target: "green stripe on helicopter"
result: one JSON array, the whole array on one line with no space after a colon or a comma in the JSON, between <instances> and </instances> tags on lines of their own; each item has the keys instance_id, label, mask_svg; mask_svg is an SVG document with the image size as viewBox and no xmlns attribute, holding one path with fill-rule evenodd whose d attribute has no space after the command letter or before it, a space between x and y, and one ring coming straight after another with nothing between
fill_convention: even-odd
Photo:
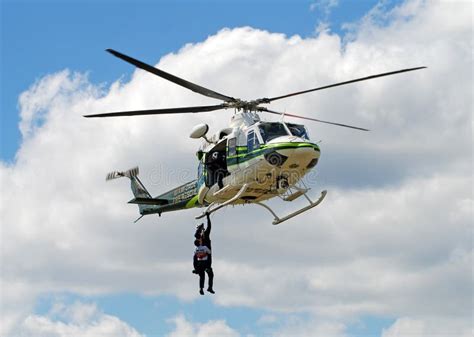
<instances>
[{"instance_id":1,"label":"green stripe on helicopter","mask_svg":"<svg viewBox=\"0 0 474 337\"><path fill-rule=\"evenodd\" d=\"M185 208L191 208L195 207L196 204L198 200L198 195L196 195L188 201L185 206Z\"/></svg>"},{"instance_id":2,"label":"green stripe on helicopter","mask_svg":"<svg viewBox=\"0 0 474 337\"><path fill-rule=\"evenodd\" d=\"M258 148L250 152L251 153L255 153L253 152L257 151L270 148L275 149L286 149L290 148L307 147L311 147L315 149L315 150L319 152L319 148L316 144L303 142L305 143L297 143L287 142L287 143L265 144L258 146ZM228 158L233 158L241 156L244 156L249 154L247 151L247 146L238 146L240 147L236 147L238 153L239 152L243 152L233 156L228 156Z\"/></svg>"},{"instance_id":3,"label":"green stripe on helicopter","mask_svg":"<svg viewBox=\"0 0 474 337\"><path fill-rule=\"evenodd\" d=\"M308 143L293 143L287 142L289 143L284 143L270 144L266 145L266 144L261 145L256 149L252 151L249 153L245 151L245 153L238 154L233 156L228 156L228 158L235 158L245 156L249 154L251 154L257 151L261 151L267 149L287 149L292 148L307 147L311 147L315 149L315 150L319 152L319 148L316 144ZM247 147L241 147L239 148L243 148L247 149Z\"/></svg>"}]
</instances>

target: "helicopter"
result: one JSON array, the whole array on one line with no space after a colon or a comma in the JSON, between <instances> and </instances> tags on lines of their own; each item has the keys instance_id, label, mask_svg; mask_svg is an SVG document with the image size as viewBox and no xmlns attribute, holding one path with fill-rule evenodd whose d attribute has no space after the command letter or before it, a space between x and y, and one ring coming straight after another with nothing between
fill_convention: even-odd
<instances>
[{"instance_id":1,"label":"helicopter","mask_svg":"<svg viewBox=\"0 0 474 337\"><path fill-rule=\"evenodd\" d=\"M382 73L269 98L266 97L248 101L225 95L196 84L164 71L112 49L106 49L109 53L141 69L202 95L222 101L223 103L212 105L114 112L84 115L87 118L95 118L208 112L229 109L234 109L229 126L220 130L211 136L207 136L209 129L208 124L198 124L191 131L190 138L203 140L196 154L198 159L197 178L158 196L152 197L138 177L140 170L136 167L122 172L114 171L107 174L106 181L126 176L130 181L134 197L129 203L138 205L140 216L136 222L146 215L163 213L197 207L206 209L195 218L199 219L229 205L253 204L261 206L268 210L274 218L272 224L276 225L318 206L326 196L327 191L323 190L318 199L313 201L307 194L310 189L304 183L302 178L317 165L321 153L319 145L311 141L304 125L283 121L284 117L303 119L363 131L370 131L365 128L322 120L310 117L271 110L262 105L271 103L277 100L343 85L427 68L423 66ZM277 197L287 202L291 202L303 196L309 204L281 218L264 201ZM261 119L258 113L267 113L281 116L280 122L268 122Z\"/></svg>"}]
</instances>

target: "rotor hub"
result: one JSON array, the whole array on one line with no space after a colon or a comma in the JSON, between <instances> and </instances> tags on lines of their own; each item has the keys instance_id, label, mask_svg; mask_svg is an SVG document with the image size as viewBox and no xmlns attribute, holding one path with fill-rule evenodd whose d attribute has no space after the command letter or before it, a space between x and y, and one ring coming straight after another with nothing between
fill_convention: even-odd
<instances>
[{"instance_id":1,"label":"rotor hub","mask_svg":"<svg viewBox=\"0 0 474 337\"><path fill-rule=\"evenodd\" d=\"M261 100L259 100L246 101L239 99L235 99L234 101L227 103L227 104L229 108L233 108L239 111L244 110L242 111L254 112L261 111L262 108L258 105L262 103Z\"/></svg>"}]
</instances>

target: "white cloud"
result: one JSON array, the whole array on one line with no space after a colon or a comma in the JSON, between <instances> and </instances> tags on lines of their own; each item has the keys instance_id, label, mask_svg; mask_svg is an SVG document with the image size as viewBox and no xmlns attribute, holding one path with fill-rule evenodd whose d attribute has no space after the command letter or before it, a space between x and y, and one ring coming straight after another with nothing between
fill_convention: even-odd
<instances>
[{"instance_id":1,"label":"white cloud","mask_svg":"<svg viewBox=\"0 0 474 337\"><path fill-rule=\"evenodd\" d=\"M290 37L249 28L225 29L201 43L187 45L177 53L161 58L158 67L223 93L246 99L277 95L383 71L426 64L429 69L275 102L273 109L372 128L369 134L308 123L313 140L322 139L322 157L317 169L318 188L329 188L328 198L319 208L274 228L267 213L254 207L227 209L216 215L213 237L217 295L213 298L219 305L243 305L286 312L308 312L318 317L317 323L342 336L347 317L382 314L390 317L413 317L422 334L434 317L460 317L452 331L465 331L470 322L472 285L469 279L472 259L472 72L472 26L468 6L456 3L410 1L387 14L389 24L379 25L369 19L355 29L352 39L343 44L338 36L323 33L313 38ZM90 83L85 75L64 71L42 78L20 97L22 145L13 164L0 164L1 199L2 241L2 311L7 333L30 312L36 295L41 292L66 291L82 294L127 291L149 294L171 294L190 301L197 296L197 280L190 272L194 210L146 218L135 225L136 207L125 203L131 197L126 181L103 182L107 171L141 165L142 179L154 195L194 177L196 142L187 138L187 130L201 121L210 124L213 131L226 125L232 112L136 118L85 120L83 114L122 110L200 104L212 101L138 70L127 83L115 82L108 88ZM55 332L68 331L77 325L30 315L28 326ZM206 331L181 317L176 322L195 331ZM281 214L298 206L279 204L277 209ZM407 322L402 318L388 334ZM111 322L103 314L99 322ZM227 327L220 322L213 329Z\"/></svg>"},{"instance_id":2,"label":"white cloud","mask_svg":"<svg viewBox=\"0 0 474 337\"><path fill-rule=\"evenodd\" d=\"M327 321L323 322L316 320L311 320L307 321L298 319L292 319L290 318L285 326L274 332L274 337L300 336L323 337L344 337L348 336L346 332L346 328L344 324L340 323Z\"/></svg>"},{"instance_id":3,"label":"white cloud","mask_svg":"<svg viewBox=\"0 0 474 337\"><path fill-rule=\"evenodd\" d=\"M339 4L339 0L319 0L310 4L310 10L313 11L319 10L320 11L327 15L328 15L331 9Z\"/></svg>"},{"instance_id":4,"label":"white cloud","mask_svg":"<svg viewBox=\"0 0 474 337\"><path fill-rule=\"evenodd\" d=\"M167 337L189 337L193 336L198 337L238 337L241 335L239 333L227 325L225 321L219 320L213 321L209 321L205 323L194 323L187 320L183 315L180 315L170 320L171 323L175 324L175 328Z\"/></svg>"},{"instance_id":5,"label":"white cloud","mask_svg":"<svg viewBox=\"0 0 474 337\"><path fill-rule=\"evenodd\" d=\"M69 307L59 303L55 306L53 311L48 316L31 315L26 318L20 327L21 335L26 337L30 336L65 337L73 336L90 337L110 336L123 337L142 337L142 335L126 323L116 317L104 314L93 304L87 304L78 302ZM57 319L50 316L57 316Z\"/></svg>"},{"instance_id":6,"label":"white cloud","mask_svg":"<svg viewBox=\"0 0 474 337\"><path fill-rule=\"evenodd\" d=\"M6 336L17 327L18 323L22 321L25 317L29 315L33 309L34 301L35 297L40 293L39 287L32 287L31 284L25 281L13 280L6 282L4 274L1 275L0 282L0 335ZM4 262L2 260L2 268Z\"/></svg>"},{"instance_id":7,"label":"white cloud","mask_svg":"<svg viewBox=\"0 0 474 337\"><path fill-rule=\"evenodd\" d=\"M330 15L332 10L339 5L339 0L319 0L310 4L310 11L317 13L318 21L315 30L316 34L328 33L330 30L330 25L329 21Z\"/></svg>"},{"instance_id":8,"label":"white cloud","mask_svg":"<svg viewBox=\"0 0 474 337\"><path fill-rule=\"evenodd\" d=\"M439 318L427 320L414 319L405 317L399 319L391 326L387 329L384 329L382 333L382 337L399 337L406 336L415 337L432 336L449 337L451 336L466 337L472 336L473 332L472 326L466 326L464 322L460 322L457 318L448 319L444 318Z\"/></svg>"}]
</instances>

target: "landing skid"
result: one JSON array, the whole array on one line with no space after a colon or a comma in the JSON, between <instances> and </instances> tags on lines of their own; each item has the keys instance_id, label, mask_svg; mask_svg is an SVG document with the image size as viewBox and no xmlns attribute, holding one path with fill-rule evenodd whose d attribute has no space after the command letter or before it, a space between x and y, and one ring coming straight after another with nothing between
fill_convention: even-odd
<instances>
[{"instance_id":1,"label":"landing skid","mask_svg":"<svg viewBox=\"0 0 474 337\"><path fill-rule=\"evenodd\" d=\"M231 204L237 200L241 197L243 193L245 193L248 187L248 184L244 184L236 195L222 204L218 204L214 202L209 205L203 213L195 217L195 219L200 219L206 216L206 214L210 214L215 212L220 209L230 204Z\"/></svg>"},{"instance_id":2,"label":"landing skid","mask_svg":"<svg viewBox=\"0 0 474 337\"><path fill-rule=\"evenodd\" d=\"M314 202L304 193L303 194L306 198L308 201L310 205L309 205L286 216L281 218L279 218L273 210L267 205L261 202L255 202L255 204L259 205L265 208L274 216L274 221L271 223L274 225L278 225L278 224L296 216L312 208L317 206L322 202L328 192L325 190L323 190L319 199Z\"/></svg>"},{"instance_id":3,"label":"landing skid","mask_svg":"<svg viewBox=\"0 0 474 337\"><path fill-rule=\"evenodd\" d=\"M276 225L287 220L296 216L312 208L318 206L322 202L328 192L325 190L322 191L320 197L314 203L307 195L305 190L300 190L301 194L305 196L309 203L309 205L298 210L286 216L281 218L277 216L275 212L267 205L261 202L253 202L254 204L259 205L267 209L274 217L273 225ZM207 215L211 214L224 207L237 201L246 191L248 187L248 184L244 184L237 194L235 196L223 203L219 204L215 202L211 203L206 209L206 210L199 215L194 218L197 219L201 219Z\"/></svg>"}]
</instances>

